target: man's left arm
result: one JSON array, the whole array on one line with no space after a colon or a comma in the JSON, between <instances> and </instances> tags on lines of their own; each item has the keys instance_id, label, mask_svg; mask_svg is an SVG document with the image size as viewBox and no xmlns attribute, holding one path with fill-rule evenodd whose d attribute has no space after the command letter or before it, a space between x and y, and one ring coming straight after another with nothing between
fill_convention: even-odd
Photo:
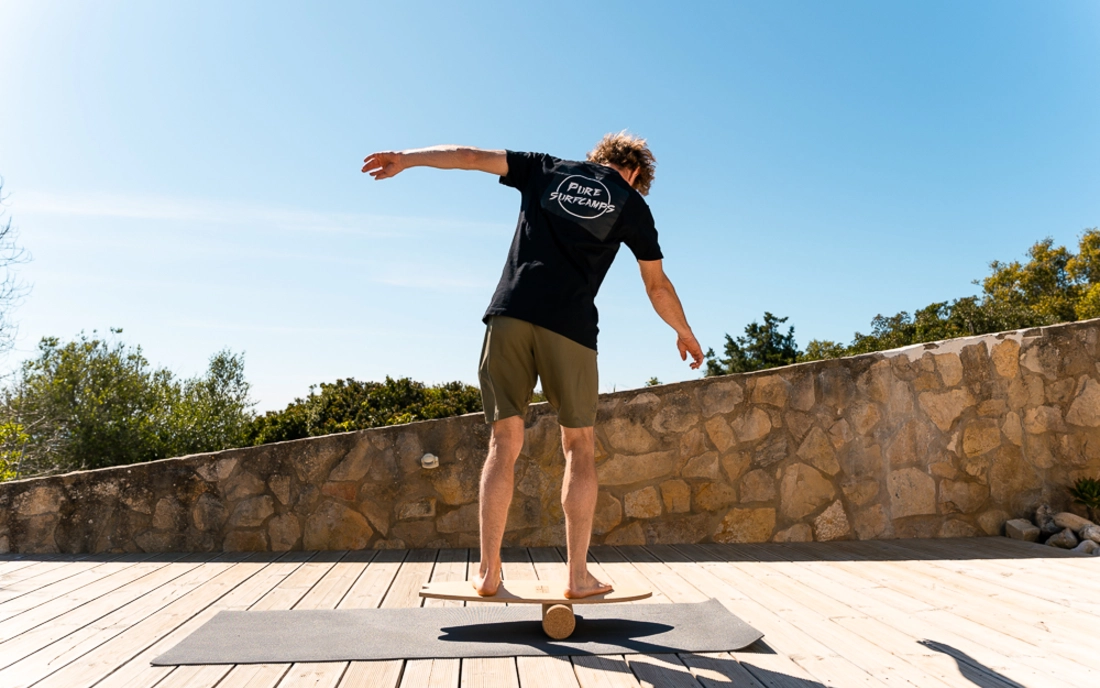
<instances>
[{"instance_id":1,"label":"man's left arm","mask_svg":"<svg viewBox=\"0 0 1100 688\"><path fill-rule=\"evenodd\" d=\"M698 369L704 361L703 352L688 323L681 304L672 283L663 270L662 260L642 261L638 261L646 291L655 310L660 317L675 330L678 336L677 345L682 360L686 360L688 353L692 357L691 369Z\"/></svg>"}]
</instances>

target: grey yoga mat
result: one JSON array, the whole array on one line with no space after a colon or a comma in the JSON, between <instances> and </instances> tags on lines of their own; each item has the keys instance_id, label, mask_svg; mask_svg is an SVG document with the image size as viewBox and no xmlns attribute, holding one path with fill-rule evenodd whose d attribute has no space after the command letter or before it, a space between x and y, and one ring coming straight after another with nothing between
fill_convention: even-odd
<instances>
[{"instance_id":1,"label":"grey yoga mat","mask_svg":"<svg viewBox=\"0 0 1100 688\"><path fill-rule=\"evenodd\" d=\"M609 604L574 606L578 624L572 636L557 642L542 633L539 605L476 604L471 606L380 609L260 611L222 611L167 652L152 660L152 665L236 664L541 655L579 655L730 651L742 649L763 636L713 599L705 602L676 604Z\"/></svg>"}]
</instances>

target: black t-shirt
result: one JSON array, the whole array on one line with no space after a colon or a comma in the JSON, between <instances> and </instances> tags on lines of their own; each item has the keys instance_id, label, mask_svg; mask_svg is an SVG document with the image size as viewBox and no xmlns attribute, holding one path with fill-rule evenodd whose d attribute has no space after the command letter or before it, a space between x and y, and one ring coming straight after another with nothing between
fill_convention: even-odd
<instances>
[{"instance_id":1,"label":"black t-shirt","mask_svg":"<svg viewBox=\"0 0 1100 688\"><path fill-rule=\"evenodd\" d=\"M499 181L521 191L521 209L515 234L501 278L483 320L493 315L509 316L547 328L592 349L597 349L598 315L594 300L622 242L627 245L639 261L663 259L652 215L644 198L613 169L596 163L567 161L543 154L507 151L508 174Z\"/></svg>"}]
</instances>

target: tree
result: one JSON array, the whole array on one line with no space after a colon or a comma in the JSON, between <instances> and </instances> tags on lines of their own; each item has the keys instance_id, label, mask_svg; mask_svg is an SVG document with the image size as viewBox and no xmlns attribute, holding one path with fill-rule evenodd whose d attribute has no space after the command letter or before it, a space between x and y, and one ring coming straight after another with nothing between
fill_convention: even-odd
<instances>
[{"instance_id":1,"label":"tree","mask_svg":"<svg viewBox=\"0 0 1100 688\"><path fill-rule=\"evenodd\" d=\"M407 378L393 379L387 376L384 382L361 382L351 378L339 380L310 387L310 394L306 399L297 398L282 411L272 411L255 418L247 435L251 444L260 444L451 416L480 411L482 407L479 389L459 382L430 386Z\"/></svg>"},{"instance_id":2,"label":"tree","mask_svg":"<svg viewBox=\"0 0 1100 688\"><path fill-rule=\"evenodd\" d=\"M790 327L785 335L781 331L779 326L787 321L787 317L779 318L769 312L765 312L763 326L754 321L745 327L745 336L740 336L735 339L726 333L726 343L724 348L725 358L718 358L711 348L706 353L706 376L712 376L748 372L792 364L798 361L800 355L794 337L794 326Z\"/></svg>"},{"instance_id":3,"label":"tree","mask_svg":"<svg viewBox=\"0 0 1100 688\"><path fill-rule=\"evenodd\" d=\"M64 343L52 336L40 340L37 358L25 361L12 384L5 390L0 405L0 455L20 477L133 463L242 445L251 415L242 357L224 351L213 356L205 376L179 381L169 370L150 366L139 346L130 347L117 340L100 339L95 332Z\"/></svg>"}]
</instances>

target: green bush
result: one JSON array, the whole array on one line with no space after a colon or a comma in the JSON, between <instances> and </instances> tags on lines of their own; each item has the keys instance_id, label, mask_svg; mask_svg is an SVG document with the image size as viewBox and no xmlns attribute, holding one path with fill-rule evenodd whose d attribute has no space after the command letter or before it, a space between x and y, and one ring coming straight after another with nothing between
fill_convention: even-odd
<instances>
[{"instance_id":1,"label":"green bush","mask_svg":"<svg viewBox=\"0 0 1100 688\"><path fill-rule=\"evenodd\" d=\"M133 463L243 445L252 414L241 356L224 350L214 355L204 376L180 381L167 368L152 368L139 347L97 337L95 332L64 343L52 336L40 340L37 357L25 362L4 394L0 408L0 458L10 473L18 466L18 477Z\"/></svg>"},{"instance_id":2,"label":"green bush","mask_svg":"<svg viewBox=\"0 0 1100 688\"><path fill-rule=\"evenodd\" d=\"M457 381L431 386L407 378L393 379L387 376L384 382L361 382L351 378L310 387L310 395L304 399L299 398L280 411L272 411L255 418L248 431L249 444L260 444L451 416L480 411L482 407L479 389Z\"/></svg>"}]
</instances>

